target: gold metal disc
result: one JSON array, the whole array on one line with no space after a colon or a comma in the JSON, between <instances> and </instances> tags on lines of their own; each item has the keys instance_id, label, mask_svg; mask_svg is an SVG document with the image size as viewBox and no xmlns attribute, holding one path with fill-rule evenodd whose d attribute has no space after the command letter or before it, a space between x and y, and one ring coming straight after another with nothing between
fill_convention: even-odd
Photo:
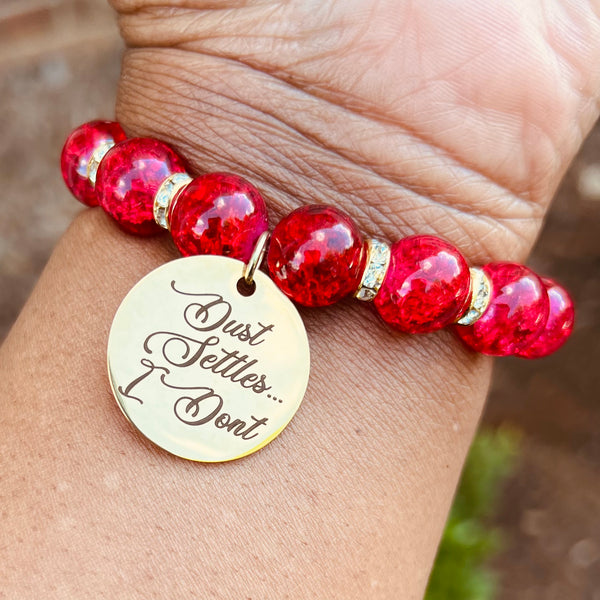
<instances>
[{"instance_id":1,"label":"gold metal disc","mask_svg":"<svg viewBox=\"0 0 600 600\"><path fill-rule=\"evenodd\" d=\"M134 426L151 441L171 453L186 459L207 462L229 461L253 453L274 439L290 421L299 407L307 387L310 365L309 345L302 321L293 304L263 272L254 273L253 291L243 284L244 263L223 256L193 256L166 263L143 278L124 299L114 318L108 341L108 369L112 389L122 411Z\"/></svg>"}]
</instances>

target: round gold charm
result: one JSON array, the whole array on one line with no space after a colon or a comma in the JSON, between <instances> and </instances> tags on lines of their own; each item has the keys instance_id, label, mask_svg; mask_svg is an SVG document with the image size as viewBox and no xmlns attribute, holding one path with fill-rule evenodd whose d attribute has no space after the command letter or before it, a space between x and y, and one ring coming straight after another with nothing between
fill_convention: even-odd
<instances>
[{"instance_id":1,"label":"round gold charm","mask_svg":"<svg viewBox=\"0 0 600 600\"><path fill-rule=\"evenodd\" d=\"M228 461L253 453L274 439L290 421L301 403L308 381L310 362L308 341L302 321L295 307L264 273L256 271L251 288L243 281L244 263L220 256L193 256L166 263L143 278L124 299L113 321L108 344L108 371L113 392L124 414L141 433L168 452L187 459L206 462Z\"/></svg>"}]
</instances>

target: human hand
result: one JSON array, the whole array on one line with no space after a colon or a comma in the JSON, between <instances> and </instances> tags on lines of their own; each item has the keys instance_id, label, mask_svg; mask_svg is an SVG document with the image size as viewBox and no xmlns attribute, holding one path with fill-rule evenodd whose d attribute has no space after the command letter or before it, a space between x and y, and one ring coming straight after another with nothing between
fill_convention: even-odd
<instances>
[{"instance_id":1,"label":"human hand","mask_svg":"<svg viewBox=\"0 0 600 600\"><path fill-rule=\"evenodd\" d=\"M53 561L54 577L65 577L77 557L85 557L80 590L104 589L107 596L122 592L122 583L108 579L118 565L132 576L131 597L160 593L166 581L171 598L204 591L208 597L281 597L397 598L420 598L451 497L489 382L490 360L467 351L449 332L413 337L392 333L362 306L347 303L330 309L303 311L314 357L311 384L301 411L279 439L258 454L236 464L207 467L186 464L151 448L129 430L108 396L102 353L110 319L126 290L148 270L174 255L166 241L135 241L116 230L102 215L89 213L66 236L23 317L2 351L11 398L33 397L28 409L53 424L53 435L29 438L42 463L20 483L35 491L12 524L18 531L32 511L49 517L40 541L32 534L12 560L23 567L39 544L52 556L60 546L68 549ZM400 3L396 2L230 2L118 0L124 38L134 47L126 53L117 117L131 135L152 135L174 145L198 172L226 170L242 174L259 187L275 220L302 203L332 203L352 215L365 233L393 241L411 233L431 233L449 239L475 265L491 260L523 260L531 247L556 184L597 115L599 87L600 23L588 2L549 2L542 7L509 2ZM13 449L28 431L21 406L13 402L6 414L4 444ZM71 481L82 480L66 507L55 497L39 502L54 480ZM51 522L56 513L75 525L86 524L85 536ZM39 373L53 348L59 348L60 364ZM109 482L132 472L130 486L123 481L111 493ZM11 483L24 472L15 459ZM39 326L50 310L55 322ZM139 564L139 552L147 552L147 564Z\"/></svg>"}]
</instances>

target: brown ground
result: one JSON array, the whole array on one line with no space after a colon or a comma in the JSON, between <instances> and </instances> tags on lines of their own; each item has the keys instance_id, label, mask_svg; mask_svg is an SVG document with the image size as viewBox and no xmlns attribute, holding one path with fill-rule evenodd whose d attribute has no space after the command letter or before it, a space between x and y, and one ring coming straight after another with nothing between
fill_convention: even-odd
<instances>
[{"instance_id":1,"label":"brown ground","mask_svg":"<svg viewBox=\"0 0 600 600\"><path fill-rule=\"evenodd\" d=\"M499 521L512 540L508 549L495 563L505 582L501 600L600 600L600 342L600 125L588 140L563 183L530 263L533 267L564 282L573 293L578 306L577 328L567 348L556 356L535 362L508 359L497 361L495 377L484 421L488 424L506 423L525 432L521 463L504 496ZM0 203L3 213L0 241L0 338L6 333L35 282L55 242L79 208L64 189L58 167L59 152L66 133L77 124L93 118L112 116L121 47L110 10L99 0L2 0L0 9Z\"/></svg>"}]
</instances>

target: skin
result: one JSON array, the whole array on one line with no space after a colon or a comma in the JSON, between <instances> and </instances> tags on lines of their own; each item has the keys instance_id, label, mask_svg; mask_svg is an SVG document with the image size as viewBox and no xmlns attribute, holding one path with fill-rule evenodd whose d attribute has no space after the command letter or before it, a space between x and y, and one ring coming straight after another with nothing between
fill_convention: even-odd
<instances>
[{"instance_id":1,"label":"skin","mask_svg":"<svg viewBox=\"0 0 600 600\"><path fill-rule=\"evenodd\" d=\"M119 231L99 210L85 210L61 240L28 303L0 351L0 436L2 531L0 542L0 598L268 598L421 599L466 451L482 409L491 374L491 360L468 351L448 332L413 337L390 332L366 307L349 301L328 309L303 312L312 350L311 382L302 408L280 437L257 454L236 462L209 466L182 461L158 449L135 432L119 412L107 385L104 350L112 317L125 293L148 271L177 255L167 238L136 239ZM289 1L113 0L127 44L116 113L129 135L154 136L171 144L189 160L192 174L225 169L246 176L263 192L273 222L299 205L316 202L336 205L351 215L364 233L392 241L414 233L433 233L454 243L473 265L493 260L525 261L556 186L598 114L600 80L600 3L581 0L415 2L348 0Z\"/></svg>"}]
</instances>

